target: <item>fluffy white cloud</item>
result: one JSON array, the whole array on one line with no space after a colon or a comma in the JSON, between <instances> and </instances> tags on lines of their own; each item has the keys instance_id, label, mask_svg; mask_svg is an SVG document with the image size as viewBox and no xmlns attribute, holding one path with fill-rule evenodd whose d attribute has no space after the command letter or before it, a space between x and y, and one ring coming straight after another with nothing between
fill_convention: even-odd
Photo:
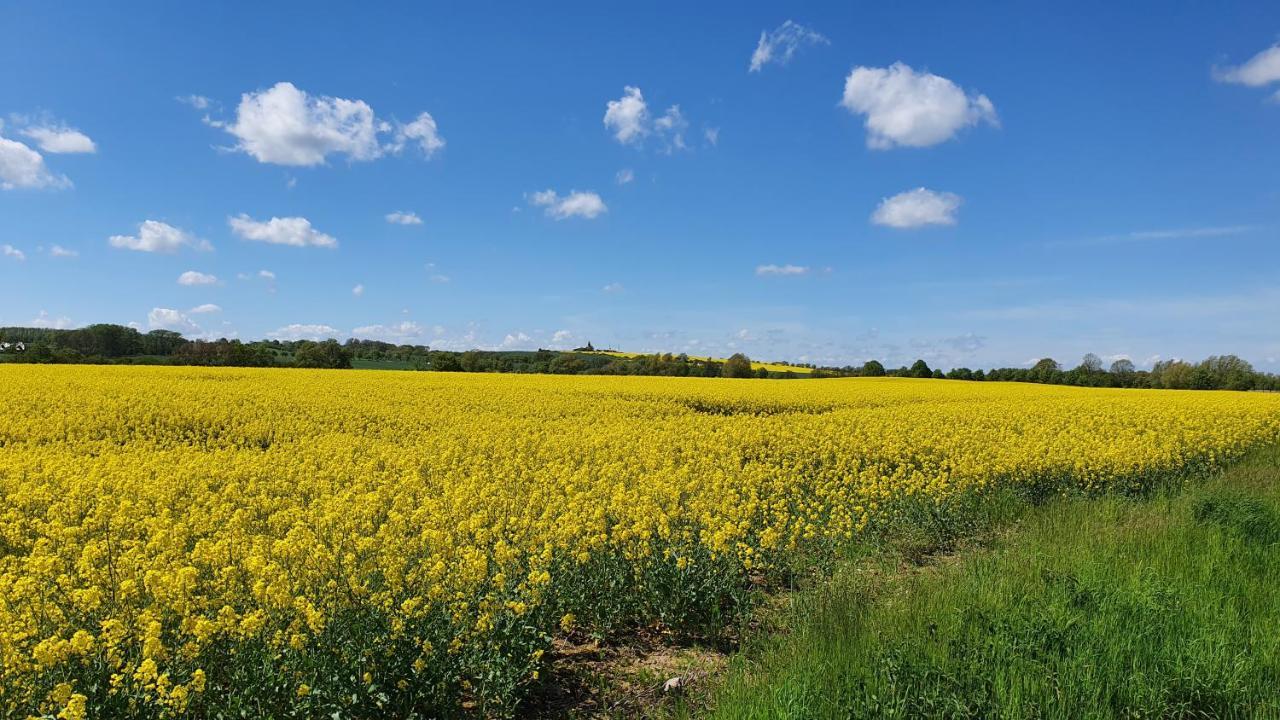
<instances>
[{"instance_id":1,"label":"fluffy white cloud","mask_svg":"<svg viewBox=\"0 0 1280 720\"><path fill-rule=\"evenodd\" d=\"M398 211L386 214L384 219L389 223L403 225L421 225L423 221L414 212L406 211Z\"/></svg>"},{"instance_id":2,"label":"fluffy white cloud","mask_svg":"<svg viewBox=\"0 0 1280 720\"><path fill-rule=\"evenodd\" d=\"M365 286L362 284L356 284L352 289L352 295L356 297L362 297L365 291Z\"/></svg>"},{"instance_id":3,"label":"fluffy white cloud","mask_svg":"<svg viewBox=\"0 0 1280 720\"><path fill-rule=\"evenodd\" d=\"M771 32L762 31L758 44L751 58L749 72L758 72L766 65L772 63L785 66L791 60L800 47L810 45L829 44L827 38L811 29L788 20Z\"/></svg>"},{"instance_id":4,"label":"fluffy white cloud","mask_svg":"<svg viewBox=\"0 0 1280 720\"><path fill-rule=\"evenodd\" d=\"M413 122L402 125L396 130L396 139L390 149L395 152L400 152L407 144L417 144L426 157L430 158L436 152L445 147L445 141L439 134L437 124L431 115L423 111Z\"/></svg>"},{"instance_id":5,"label":"fluffy white cloud","mask_svg":"<svg viewBox=\"0 0 1280 720\"><path fill-rule=\"evenodd\" d=\"M572 191L566 196L560 196L553 190L548 190L531 193L527 198L531 205L544 207L546 215L557 220L562 220L576 216L588 219L593 219L606 212L608 208L599 195L593 192L586 192Z\"/></svg>"},{"instance_id":6,"label":"fluffy white cloud","mask_svg":"<svg viewBox=\"0 0 1280 720\"><path fill-rule=\"evenodd\" d=\"M771 264L757 266L755 272L757 276L796 276L805 275L810 272L810 268L806 266L801 266L790 264L781 265Z\"/></svg>"},{"instance_id":7,"label":"fluffy white cloud","mask_svg":"<svg viewBox=\"0 0 1280 720\"><path fill-rule=\"evenodd\" d=\"M521 331L507 334L504 338L500 346L501 348L506 349L521 347L527 347L533 341L532 337Z\"/></svg>"},{"instance_id":8,"label":"fluffy white cloud","mask_svg":"<svg viewBox=\"0 0 1280 720\"><path fill-rule=\"evenodd\" d=\"M7 190L23 188L31 189L48 188L58 189L72 186L71 182L64 176L56 175L49 170L40 154L23 143L0 136L0 189Z\"/></svg>"},{"instance_id":9,"label":"fluffy white cloud","mask_svg":"<svg viewBox=\"0 0 1280 720\"><path fill-rule=\"evenodd\" d=\"M133 236L116 235L109 238L108 242L112 247L144 252L174 253L184 247L190 247L203 251L211 250L212 246L206 241L178 228L160 221L146 220L140 224L138 234Z\"/></svg>"},{"instance_id":10,"label":"fluffy white cloud","mask_svg":"<svg viewBox=\"0 0 1280 720\"><path fill-rule=\"evenodd\" d=\"M12 258L18 261L25 261L26 257L25 253L22 251L9 244L0 245L0 255Z\"/></svg>"},{"instance_id":11,"label":"fluffy white cloud","mask_svg":"<svg viewBox=\"0 0 1280 720\"><path fill-rule=\"evenodd\" d=\"M606 127L613 131L616 139L622 144L639 143L647 133L648 109L639 87L625 86L623 98L608 101L603 121Z\"/></svg>"},{"instance_id":12,"label":"fluffy white cloud","mask_svg":"<svg viewBox=\"0 0 1280 720\"><path fill-rule=\"evenodd\" d=\"M414 344L426 335L427 331L425 327L413 321L404 321L390 325L377 324L367 326L357 327L352 330L352 336L359 339L375 340L400 344Z\"/></svg>"},{"instance_id":13,"label":"fluffy white cloud","mask_svg":"<svg viewBox=\"0 0 1280 720\"><path fill-rule=\"evenodd\" d=\"M322 324L298 324L294 323L280 328L268 334L268 338L285 341L298 340L310 340L317 341L327 339L336 339L339 332L336 328Z\"/></svg>"},{"instance_id":14,"label":"fluffy white cloud","mask_svg":"<svg viewBox=\"0 0 1280 720\"><path fill-rule=\"evenodd\" d=\"M216 276L192 270L181 273L177 280L178 284L186 286L197 286L214 285L218 281Z\"/></svg>"},{"instance_id":15,"label":"fluffy white cloud","mask_svg":"<svg viewBox=\"0 0 1280 720\"><path fill-rule=\"evenodd\" d=\"M29 322L30 326L38 328L61 329L67 329L72 326L72 322L70 318L65 316L52 317L45 310L41 310L38 315Z\"/></svg>"},{"instance_id":16,"label":"fluffy white cloud","mask_svg":"<svg viewBox=\"0 0 1280 720\"><path fill-rule=\"evenodd\" d=\"M190 310L189 313L194 314L205 314L221 312L222 308L216 304L206 303L195 307Z\"/></svg>"},{"instance_id":17,"label":"fluffy white cloud","mask_svg":"<svg viewBox=\"0 0 1280 720\"><path fill-rule=\"evenodd\" d=\"M36 141L39 147L46 152L58 154L81 153L96 153L96 145L87 135L75 129L60 125L46 125L24 128L20 133Z\"/></svg>"},{"instance_id":18,"label":"fluffy white cloud","mask_svg":"<svg viewBox=\"0 0 1280 720\"><path fill-rule=\"evenodd\" d=\"M628 168L625 168L618 171L615 176L615 180L618 185L623 185L631 183L634 179L634 173L632 169Z\"/></svg>"},{"instance_id":19,"label":"fluffy white cloud","mask_svg":"<svg viewBox=\"0 0 1280 720\"><path fill-rule=\"evenodd\" d=\"M270 89L242 94L234 122L206 121L223 129L239 140L235 148L262 162L290 166L311 166L323 164L329 155L344 155L351 161L370 161L388 152L398 152L410 144L417 144L428 157L445 145L430 113L422 113L413 122L396 126L377 118L372 108L365 101L309 94L288 82L279 82ZM392 143L382 144L380 135L394 132Z\"/></svg>"},{"instance_id":20,"label":"fluffy white cloud","mask_svg":"<svg viewBox=\"0 0 1280 720\"><path fill-rule=\"evenodd\" d=\"M174 309L155 307L148 313L148 324L151 330L159 329L177 332L183 335L199 335L202 331L200 327L185 314L180 311Z\"/></svg>"},{"instance_id":21,"label":"fluffy white cloud","mask_svg":"<svg viewBox=\"0 0 1280 720\"><path fill-rule=\"evenodd\" d=\"M557 343L562 343L571 341L574 336L572 332L566 329L562 329L555 332L552 337L552 342Z\"/></svg>"},{"instance_id":22,"label":"fluffy white cloud","mask_svg":"<svg viewBox=\"0 0 1280 720\"><path fill-rule=\"evenodd\" d=\"M857 67L847 76L841 104L852 113L864 115L868 146L874 149L888 149L896 146L925 147L947 141L962 129L980 122L999 125L994 106L985 95L968 94L949 79L923 71L919 72L900 62L887 68Z\"/></svg>"},{"instance_id":23,"label":"fluffy white cloud","mask_svg":"<svg viewBox=\"0 0 1280 720\"><path fill-rule=\"evenodd\" d=\"M79 256L79 252L75 250L65 248L56 244L51 247L50 252L51 257L62 258L74 258Z\"/></svg>"},{"instance_id":24,"label":"fluffy white cloud","mask_svg":"<svg viewBox=\"0 0 1280 720\"><path fill-rule=\"evenodd\" d=\"M689 124L683 115L678 105L673 105L660 117L654 123L654 129L664 140L666 144L665 148L666 152L685 148L684 133Z\"/></svg>"},{"instance_id":25,"label":"fluffy white cloud","mask_svg":"<svg viewBox=\"0 0 1280 720\"><path fill-rule=\"evenodd\" d=\"M1217 70L1214 76L1221 82L1235 83L1253 87L1259 87L1280 81L1280 44L1276 44L1260 52L1241 65Z\"/></svg>"},{"instance_id":26,"label":"fluffy white cloud","mask_svg":"<svg viewBox=\"0 0 1280 720\"><path fill-rule=\"evenodd\" d=\"M883 199L871 217L871 222L878 225L901 229L916 228L931 225L954 225L956 221L956 213L962 201L959 195L948 192L937 192L921 187Z\"/></svg>"},{"instance_id":27,"label":"fluffy white cloud","mask_svg":"<svg viewBox=\"0 0 1280 720\"><path fill-rule=\"evenodd\" d=\"M257 221L242 213L237 216L228 218L228 223L234 233L247 240L298 247L314 246L319 247L334 248L338 247L338 241L333 237L314 229L308 219L301 217L274 217L266 221Z\"/></svg>"}]
</instances>

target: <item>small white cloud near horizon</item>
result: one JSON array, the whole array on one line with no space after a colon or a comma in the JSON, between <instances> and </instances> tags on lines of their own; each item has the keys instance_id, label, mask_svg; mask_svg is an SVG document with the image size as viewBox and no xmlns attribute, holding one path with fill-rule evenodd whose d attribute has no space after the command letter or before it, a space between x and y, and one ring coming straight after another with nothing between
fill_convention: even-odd
<instances>
[{"instance_id":1,"label":"small white cloud near horizon","mask_svg":"<svg viewBox=\"0 0 1280 720\"><path fill-rule=\"evenodd\" d=\"M316 341L330 339L337 339L339 332L337 328L323 324L306 324L294 323L277 329L267 334L267 338L284 341L309 340Z\"/></svg>"},{"instance_id":2,"label":"small white cloud near horizon","mask_svg":"<svg viewBox=\"0 0 1280 720\"><path fill-rule=\"evenodd\" d=\"M856 66L847 77L840 104L852 113L865 116L868 148L882 150L897 147L927 147L951 140L961 129L981 123L999 127L999 120L993 104L984 94L969 94L949 79L924 71L918 72L900 61L887 68Z\"/></svg>"},{"instance_id":3,"label":"small white cloud near horizon","mask_svg":"<svg viewBox=\"0 0 1280 720\"><path fill-rule=\"evenodd\" d=\"M529 345L534 339L522 331L516 331L506 335L500 345L501 348L506 349L516 348Z\"/></svg>"},{"instance_id":4,"label":"small white cloud near horizon","mask_svg":"<svg viewBox=\"0 0 1280 720\"><path fill-rule=\"evenodd\" d=\"M389 153L398 153L410 145L417 145L428 159L445 144L431 115L425 111L409 124L394 124L377 118L372 108L364 101L309 94L288 82L278 82L270 88L242 94L234 123L207 119L207 124L224 130L237 139L234 150L248 154L259 162L289 166L313 166L325 164L329 155L345 156L350 162L371 161ZM391 142L384 145L379 136L390 133L394 136Z\"/></svg>"},{"instance_id":5,"label":"small white cloud near horizon","mask_svg":"<svg viewBox=\"0 0 1280 720\"><path fill-rule=\"evenodd\" d=\"M391 224L406 225L420 225L424 223L419 216L414 212L410 211L396 211L384 215L386 222Z\"/></svg>"},{"instance_id":6,"label":"small white cloud near horizon","mask_svg":"<svg viewBox=\"0 0 1280 720\"><path fill-rule=\"evenodd\" d=\"M31 327L50 329L69 329L73 324L70 318L66 316L51 317L47 311L42 309L36 317L32 319L29 323Z\"/></svg>"},{"instance_id":7,"label":"small white cloud near horizon","mask_svg":"<svg viewBox=\"0 0 1280 720\"><path fill-rule=\"evenodd\" d=\"M65 175L58 175L49 170L42 155L21 142L0 136L0 189L6 190L23 189L66 189L73 185Z\"/></svg>"},{"instance_id":8,"label":"small white cloud near horizon","mask_svg":"<svg viewBox=\"0 0 1280 720\"><path fill-rule=\"evenodd\" d=\"M25 261L26 257L25 253L17 248L9 244L0 245L0 255L12 258L20 262Z\"/></svg>"},{"instance_id":9,"label":"small white cloud near horizon","mask_svg":"<svg viewBox=\"0 0 1280 720\"><path fill-rule=\"evenodd\" d=\"M205 314L221 312L222 308L216 304L206 303L197 306L189 310L189 313L194 314Z\"/></svg>"},{"instance_id":10,"label":"small white cloud near horizon","mask_svg":"<svg viewBox=\"0 0 1280 720\"><path fill-rule=\"evenodd\" d=\"M353 328L351 335L356 339L374 340L399 344L403 344L422 339L426 334L428 329L416 322L407 320L390 325L376 324Z\"/></svg>"},{"instance_id":11,"label":"small white cloud near horizon","mask_svg":"<svg viewBox=\"0 0 1280 720\"><path fill-rule=\"evenodd\" d=\"M827 38L813 30L788 19L781 25L772 31L762 31L756 48L751 57L749 72L758 72L771 63L784 66L790 62L796 53L802 46L823 45L831 44Z\"/></svg>"},{"instance_id":12,"label":"small white cloud near horizon","mask_svg":"<svg viewBox=\"0 0 1280 720\"><path fill-rule=\"evenodd\" d=\"M217 284L218 280L216 276L192 270L189 270L182 273L178 278L177 283L184 286L205 286Z\"/></svg>"},{"instance_id":13,"label":"small white cloud near horizon","mask_svg":"<svg viewBox=\"0 0 1280 720\"><path fill-rule=\"evenodd\" d=\"M572 191L566 196L560 196L553 190L549 189L532 193L527 196L529 204L545 208L544 213L558 221L573 217L581 217L587 219L593 219L608 211L607 207L600 196L593 192L586 192Z\"/></svg>"},{"instance_id":14,"label":"small white cloud near horizon","mask_svg":"<svg viewBox=\"0 0 1280 720\"><path fill-rule=\"evenodd\" d=\"M22 135L34 139L42 151L57 154L89 154L96 153L96 144L89 137L79 130L63 125L54 123L50 124L26 127L19 131Z\"/></svg>"},{"instance_id":15,"label":"small white cloud near horizon","mask_svg":"<svg viewBox=\"0 0 1280 720\"><path fill-rule=\"evenodd\" d=\"M961 196L948 192L937 192L921 187L883 199L871 217L871 222L878 225L899 229L910 229L933 225L956 225L955 215L962 202Z\"/></svg>"},{"instance_id":16,"label":"small white cloud near horizon","mask_svg":"<svg viewBox=\"0 0 1280 720\"><path fill-rule=\"evenodd\" d=\"M109 237L108 242L111 247L136 251L173 254L186 246L201 251L208 251L213 249L210 243L176 227L160 221L146 220L139 224L138 234L133 236L115 235Z\"/></svg>"},{"instance_id":17,"label":"small white cloud near horizon","mask_svg":"<svg viewBox=\"0 0 1280 720\"><path fill-rule=\"evenodd\" d=\"M363 296L365 291L365 286L362 284L356 284L352 289L352 295L358 298Z\"/></svg>"},{"instance_id":18,"label":"small white cloud near horizon","mask_svg":"<svg viewBox=\"0 0 1280 720\"><path fill-rule=\"evenodd\" d=\"M235 234L246 240L296 247L317 247L334 248L338 247L337 239L313 228L309 220L302 217L273 217L266 221L257 221L243 213L237 216L228 217L228 224Z\"/></svg>"},{"instance_id":19,"label":"small white cloud near horizon","mask_svg":"<svg viewBox=\"0 0 1280 720\"><path fill-rule=\"evenodd\" d=\"M185 336L190 335L198 335L202 333L201 327L180 311L168 308L155 307L148 313L148 327L153 330L167 330L180 333Z\"/></svg>"},{"instance_id":20,"label":"small white cloud near horizon","mask_svg":"<svg viewBox=\"0 0 1280 720\"><path fill-rule=\"evenodd\" d=\"M791 264L780 265L774 264L758 265L755 270L756 276L799 276L808 274L811 269L807 266L802 266Z\"/></svg>"},{"instance_id":21,"label":"small white cloud near horizon","mask_svg":"<svg viewBox=\"0 0 1280 720\"><path fill-rule=\"evenodd\" d=\"M1273 83L1280 82L1280 42L1268 48L1261 51L1247 61L1240 65L1223 68L1215 68L1213 74L1215 79L1219 82L1244 85L1250 87L1262 87ZM1280 101L1280 94L1275 97Z\"/></svg>"},{"instance_id":22,"label":"small white cloud near horizon","mask_svg":"<svg viewBox=\"0 0 1280 720\"><path fill-rule=\"evenodd\" d=\"M55 244L50 249L49 253L52 257L59 258L75 258L79 256L79 252L75 250L65 248Z\"/></svg>"}]
</instances>

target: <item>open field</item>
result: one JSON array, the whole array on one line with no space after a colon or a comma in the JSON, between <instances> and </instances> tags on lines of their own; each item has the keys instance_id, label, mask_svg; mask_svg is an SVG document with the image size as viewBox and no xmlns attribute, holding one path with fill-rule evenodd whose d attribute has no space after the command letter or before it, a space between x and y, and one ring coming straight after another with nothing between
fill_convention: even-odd
<instances>
[{"instance_id":1,"label":"open field","mask_svg":"<svg viewBox=\"0 0 1280 720\"><path fill-rule=\"evenodd\" d=\"M783 363L775 363L752 361L752 370L758 370L762 368L770 372L784 373L791 372L801 376L813 373L812 368L791 365ZM584 354L593 354L624 358L631 358L642 357L645 353L637 353L608 350L597 350L593 351L580 351ZM717 362L724 362L725 358L716 358L703 356L687 355L691 360Z\"/></svg>"},{"instance_id":2,"label":"open field","mask_svg":"<svg viewBox=\"0 0 1280 720\"><path fill-rule=\"evenodd\" d=\"M785 630L763 635L738 657L712 699L711 719L952 717L957 718L1211 717L1274 718L1280 712L1280 506L1280 445L1252 454L1220 475L1188 487L1162 487L1151 497L1060 498L1024 513L1014 504L992 509L986 519L1018 522L983 528L995 536L952 554L914 563L895 542L842 564L833 581L795 597L780 621Z\"/></svg>"},{"instance_id":3,"label":"open field","mask_svg":"<svg viewBox=\"0 0 1280 720\"><path fill-rule=\"evenodd\" d=\"M951 503L1014 487L1042 497L1069 490L1126 492L1202 474L1280 436L1280 396L1270 394L1117 390L891 379L815 380L803 383L708 379L515 376L392 372L101 367L3 366L0 377L0 668L0 711L6 715L191 716L357 717L515 714L539 680L552 639L568 635L609 637L640 627L713 639L750 607L753 587L779 581L840 554L854 537L914 513L943 519Z\"/></svg>"}]
</instances>

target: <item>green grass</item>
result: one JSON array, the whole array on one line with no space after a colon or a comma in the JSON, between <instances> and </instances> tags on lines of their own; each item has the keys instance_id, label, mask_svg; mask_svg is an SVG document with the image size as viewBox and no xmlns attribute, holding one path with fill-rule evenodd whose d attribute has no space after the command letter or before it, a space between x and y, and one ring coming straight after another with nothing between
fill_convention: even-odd
<instances>
[{"instance_id":1,"label":"green grass","mask_svg":"<svg viewBox=\"0 0 1280 720\"><path fill-rule=\"evenodd\" d=\"M710 698L710 718L1280 718L1280 449L1270 448L1252 454L1220 475L1183 488L1164 488L1145 497L1057 498L1038 506L1003 504L976 525L982 545L914 564L919 536L843 562L830 582L793 596L771 630L748 642Z\"/></svg>"}]
</instances>

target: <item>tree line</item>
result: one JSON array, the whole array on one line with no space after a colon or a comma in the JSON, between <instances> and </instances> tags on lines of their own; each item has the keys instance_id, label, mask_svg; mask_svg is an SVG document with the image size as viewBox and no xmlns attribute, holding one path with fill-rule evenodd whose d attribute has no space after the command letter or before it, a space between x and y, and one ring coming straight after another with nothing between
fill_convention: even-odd
<instances>
[{"instance_id":1,"label":"tree line","mask_svg":"<svg viewBox=\"0 0 1280 720\"><path fill-rule=\"evenodd\" d=\"M1028 368L971 369L962 367L943 372L918 359L912 365L889 369L874 359L860 366L826 367L792 365L812 372L781 371L755 367L748 356L739 352L724 360L692 358L684 354L655 354L624 357L598 353L591 345L571 351L541 349L534 351L447 351L414 344L396 344L374 340L262 340L243 342L237 339L189 340L175 332L160 329L144 333L129 326L97 324L75 329L0 327L0 343L8 343L8 349L0 353L0 361L38 363L144 364L211 366L329 368L376 367L453 372L473 372L755 378L907 377L980 381L1008 381L1092 387L1248 390L1280 391L1280 376L1257 371L1246 361L1234 355L1213 356L1197 364L1173 359L1156 362L1151 370L1139 370L1127 359L1118 359L1106 367L1096 354L1087 354L1078 366L1068 369L1049 357Z\"/></svg>"}]
</instances>

